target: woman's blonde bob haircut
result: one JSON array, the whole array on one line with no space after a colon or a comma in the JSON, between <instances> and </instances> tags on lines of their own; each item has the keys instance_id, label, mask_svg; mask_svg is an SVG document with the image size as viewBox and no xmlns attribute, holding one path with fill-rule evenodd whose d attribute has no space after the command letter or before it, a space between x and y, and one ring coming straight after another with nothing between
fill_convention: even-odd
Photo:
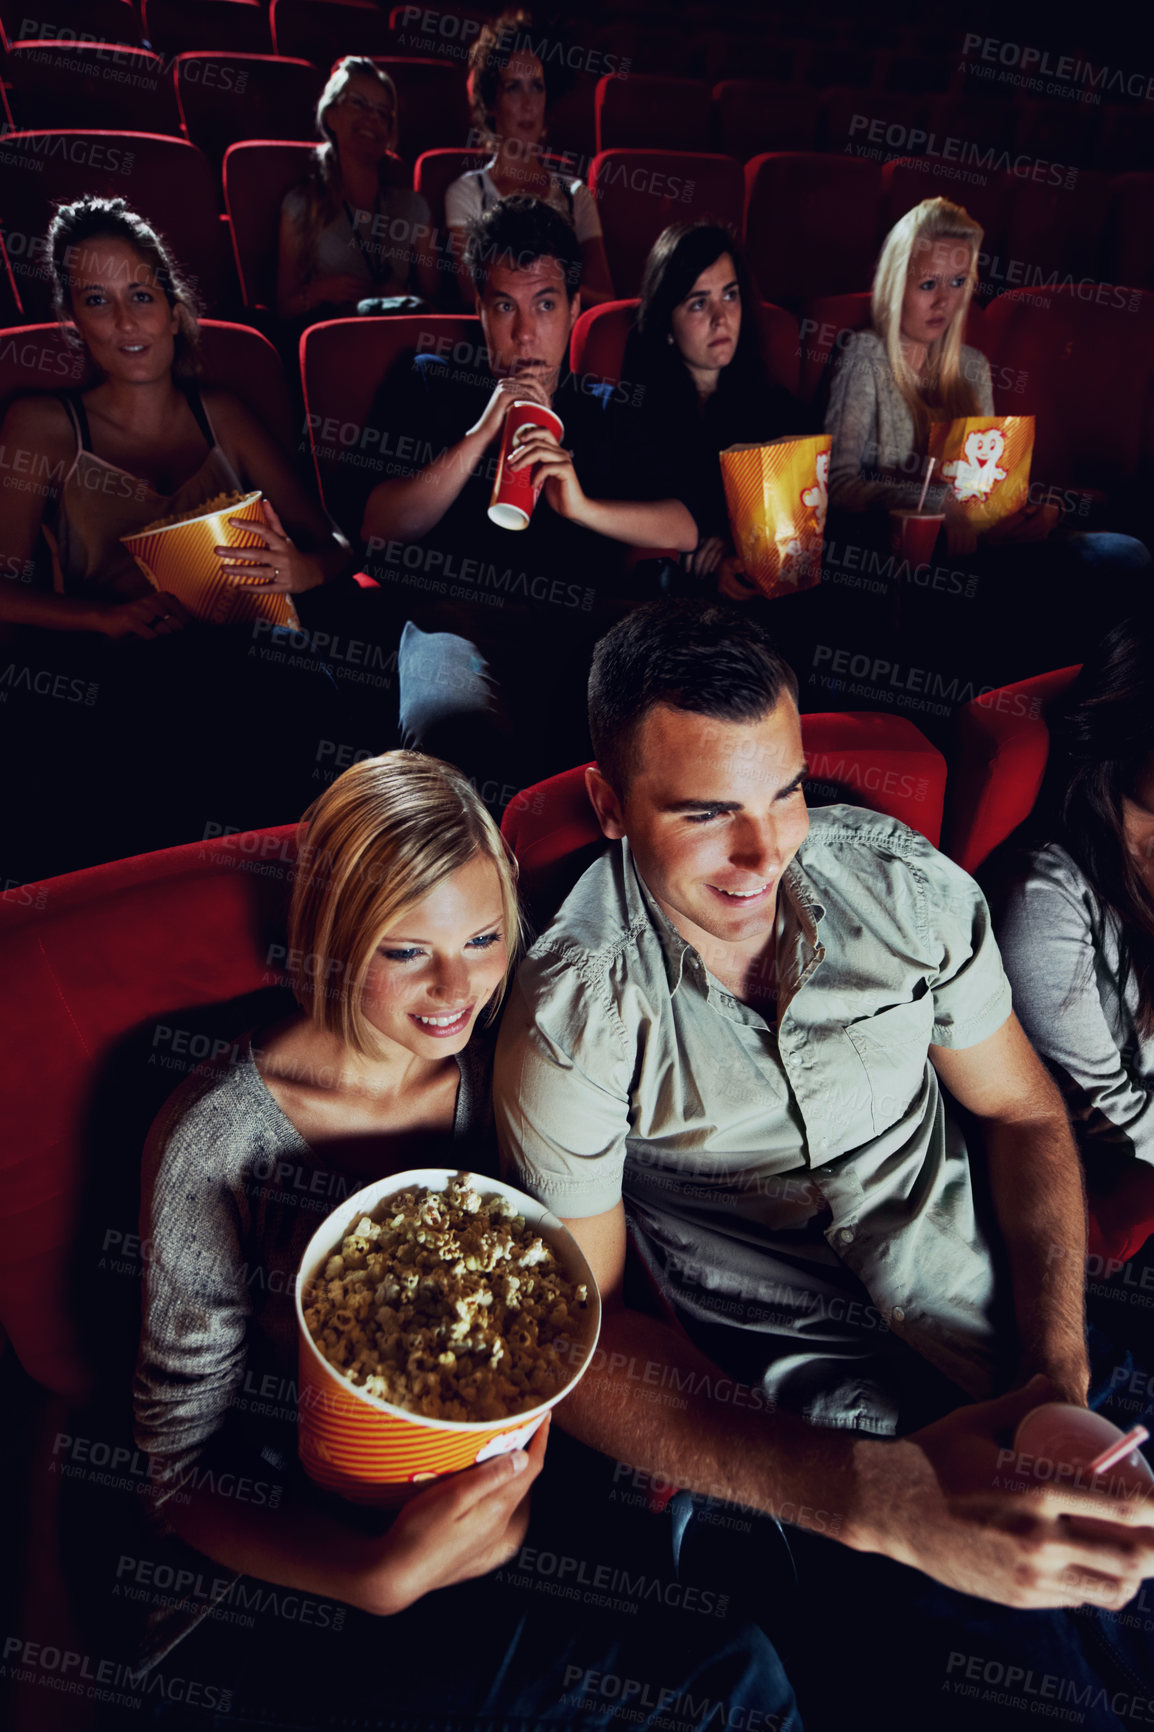
<instances>
[{"instance_id":1,"label":"woman's blonde bob haircut","mask_svg":"<svg viewBox=\"0 0 1154 1732\"><path fill-rule=\"evenodd\" d=\"M379 1037L362 1012L363 987L380 940L401 915L478 854L492 859L499 877L508 960L504 982L488 1007L489 1019L498 1009L521 946L522 932L514 863L491 816L462 772L443 761L417 752L397 750L356 764L339 776L303 815L298 833L298 858L288 922L293 989L300 1005L316 1026L334 1035L360 1057L379 1057Z\"/></svg>"},{"instance_id":2,"label":"woman's blonde bob haircut","mask_svg":"<svg viewBox=\"0 0 1154 1732\"><path fill-rule=\"evenodd\" d=\"M962 345L966 316L977 280L977 263L984 232L963 208L940 197L924 200L905 214L890 231L882 247L873 279L871 310L874 330L883 342L894 377L913 418L917 445L924 446L930 420L929 405L942 409L948 419L968 417L980 412L975 391L962 369ZM929 347L925 369L920 379L902 353L901 322L904 297L911 277L920 267L917 253L922 247L952 241L959 244L958 273L967 277L963 299L952 322L940 338Z\"/></svg>"}]
</instances>

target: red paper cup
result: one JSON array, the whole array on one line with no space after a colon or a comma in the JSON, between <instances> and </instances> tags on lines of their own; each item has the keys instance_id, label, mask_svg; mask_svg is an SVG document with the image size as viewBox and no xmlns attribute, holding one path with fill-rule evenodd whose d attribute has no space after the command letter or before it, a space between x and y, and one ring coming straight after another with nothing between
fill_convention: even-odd
<instances>
[{"instance_id":1,"label":"red paper cup","mask_svg":"<svg viewBox=\"0 0 1154 1732\"><path fill-rule=\"evenodd\" d=\"M927 564L932 557L939 533L944 520L944 514L921 512L913 510L892 510L890 514L894 552L914 565Z\"/></svg>"},{"instance_id":2,"label":"red paper cup","mask_svg":"<svg viewBox=\"0 0 1154 1732\"><path fill-rule=\"evenodd\" d=\"M516 399L505 420L498 468L488 512L489 518L499 526L511 530L522 530L527 527L540 494L543 481L532 484L530 465L520 470L510 470L506 462L520 441L518 436L522 429L534 426L547 428L560 442L564 432L563 422L552 410L534 401Z\"/></svg>"},{"instance_id":3,"label":"red paper cup","mask_svg":"<svg viewBox=\"0 0 1154 1732\"><path fill-rule=\"evenodd\" d=\"M588 1286L589 1300L580 1338L571 1343L571 1376L556 1394L526 1411L495 1420L453 1421L428 1418L370 1395L341 1376L321 1354L304 1321L303 1290L363 1215L373 1215L387 1197L418 1186L442 1192L460 1169L412 1170L381 1180L346 1199L309 1240L297 1277L295 1299L299 1341L298 1448L304 1469L317 1484L354 1502L381 1506L398 1505L423 1483L526 1445L549 1410L574 1389L592 1360L600 1329L601 1305L594 1277L575 1239L554 1215L529 1196L497 1180L468 1173L469 1183L485 1197L499 1195L509 1199L557 1255L567 1277Z\"/></svg>"}]
</instances>

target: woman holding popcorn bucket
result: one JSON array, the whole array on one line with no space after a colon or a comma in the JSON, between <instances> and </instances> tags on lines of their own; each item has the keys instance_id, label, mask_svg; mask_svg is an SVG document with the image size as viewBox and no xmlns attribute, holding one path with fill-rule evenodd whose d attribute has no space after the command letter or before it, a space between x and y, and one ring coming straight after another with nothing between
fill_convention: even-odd
<instances>
[{"instance_id":1,"label":"woman holding popcorn bucket","mask_svg":"<svg viewBox=\"0 0 1154 1732\"><path fill-rule=\"evenodd\" d=\"M1030 497L1034 417L996 414L990 363L980 350L963 342L966 318L977 282L983 229L964 209L941 197L923 200L893 226L882 245L872 283L872 328L849 335L833 370L825 426L833 441L829 478L832 543L853 549L855 570L872 551L891 556L919 604L919 615L905 615L927 651L940 639L963 651L970 672L997 682L1070 659L1087 627L1087 609L1104 624L1124 610L1147 579L1151 557L1142 542L1120 534L1058 531L1059 507Z\"/></svg>"},{"instance_id":2,"label":"woman holding popcorn bucket","mask_svg":"<svg viewBox=\"0 0 1154 1732\"><path fill-rule=\"evenodd\" d=\"M570 1627L574 1611L490 1577L520 1553L529 1526L529 1493L543 1466L550 1416L507 1437L508 1453L470 1452L477 1464L439 1478L414 1474L399 1509L366 1508L355 1487L338 1497L302 1452L311 1427L294 1295L325 1217L364 1228L354 1195L389 1173L490 1167L487 1032L507 985L522 938L513 866L491 818L461 771L415 752L395 752L354 765L314 802L302 820L287 950L297 1009L237 1044L223 1069L205 1065L179 1088L154 1125L145 1154L143 1228L151 1243L135 1393L137 1446L148 1455L159 1521L186 1567L213 1579L216 1601L156 1608L150 1616L144 1660L153 1665L179 1640L181 1672L216 1680L236 1692L228 1724L356 1726L471 1726L482 1712L554 1713L564 1723L563 1684L590 1666L645 1666L640 1619L627 1639ZM714 1692L787 1690L770 1646L754 1632L707 1637L678 1661L686 1676L715 1679ZM309 1630L282 1615L243 1635L228 1621L232 1607L264 1592L288 1604L284 1591L318 1609ZM616 1704L607 1699L602 1712L573 1716L580 1725L608 1725Z\"/></svg>"}]
</instances>

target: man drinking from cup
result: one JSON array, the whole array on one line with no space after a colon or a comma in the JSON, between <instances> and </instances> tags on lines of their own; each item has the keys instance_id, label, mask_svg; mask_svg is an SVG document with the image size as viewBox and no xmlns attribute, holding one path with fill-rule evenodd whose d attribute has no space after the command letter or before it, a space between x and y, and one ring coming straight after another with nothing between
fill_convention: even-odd
<instances>
[{"instance_id":1,"label":"man drinking from cup","mask_svg":"<svg viewBox=\"0 0 1154 1732\"><path fill-rule=\"evenodd\" d=\"M540 200L519 196L499 201L474 224L465 257L475 288L483 342L421 353L381 390L371 418L391 474L371 491L362 520L370 568L407 616L399 657L402 721L407 736L459 762L476 757L480 741L492 761L511 763L512 723L520 722L522 738L541 738L540 718L547 714L553 762L517 765L520 778L565 764L584 749L582 684L593 640L620 599L624 546L691 550L699 532L690 510L672 494L667 461L639 440L631 444L628 471L610 472L608 426L622 388L576 378L566 364L570 334L580 309L581 249L569 224ZM540 502L528 501L527 522L518 532L489 517L507 415L537 403L546 412L539 425L523 425L503 468L509 478L530 473ZM491 679L495 678L503 701L495 706Z\"/></svg>"}]
</instances>

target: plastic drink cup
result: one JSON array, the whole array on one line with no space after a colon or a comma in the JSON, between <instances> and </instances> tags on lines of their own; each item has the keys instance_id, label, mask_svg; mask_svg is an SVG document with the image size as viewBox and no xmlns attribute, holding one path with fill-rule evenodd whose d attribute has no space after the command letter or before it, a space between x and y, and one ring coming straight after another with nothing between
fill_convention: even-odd
<instances>
[{"instance_id":1,"label":"plastic drink cup","mask_svg":"<svg viewBox=\"0 0 1154 1732\"><path fill-rule=\"evenodd\" d=\"M517 470L509 470L508 459L527 435L525 430L534 427L545 427L560 441L564 433L564 424L553 410L535 401L515 400L505 419L498 468L488 512L489 518L500 527L520 531L527 527L543 486L543 479L534 484L531 478L532 464Z\"/></svg>"},{"instance_id":2,"label":"plastic drink cup","mask_svg":"<svg viewBox=\"0 0 1154 1732\"><path fill-rule=\"evenodd\" d=\"M377 1182L345 1200L318 1228L304 1253L297 1279L295 1298L299 1345L298 1446L303 1468L317 1485L354 1503L396 1507L424 1483L526 1445L550 1409L572 1391L590 1364L600 1331L601 1307L594 1277L575 1239L554 1215L529 1196L497 1180L469 1173L469 1182L483 1197L506 1197L556 1255L569 1279L588 1285L588 1308L580 1334L571 1341L566 1355L572 1374L552 1396L503 1419L456 1421L429 1418L376 1397L339 1375L319 1351L304 1321L303 1290L363 1215L373 1216L392 1194L419 1187L442 1192L459 1169L408 1170Z\"/></svg>"},{"instance_id":3,"label":"plastic drink cup","mask_svg":"<svg viewBox=\"0 0 1154 1732\"><path fill-rule=\"evenodd\" d=\"M915 565L929 563L944 519L944 513L919 512L909 509L890 511L893 551L903 559Z\"/></svg>"},{"instance_id":4,"label":"plastic drink cup","mask_svg":"<svg viewBox=\"0 0 1154 1732\"><path fill-rule=\"evenodd\" d=\"M1070 1483L1074 1474L1088 1486L1091 1482L1090 1464L1114 1443L1125 1438L1125 1434L1099 1414L1072 1404L1048 1401L1031 1410L1019 1424L1014 1441L1015 1450L1022 1459L1022 1476L1048 1480L1057 1486ZM1125 1495L1149 1498L1154 1491L1154 1474L1137 1447L1102 1475L1111 1491Z\"/></svg>"}]
</instances>

